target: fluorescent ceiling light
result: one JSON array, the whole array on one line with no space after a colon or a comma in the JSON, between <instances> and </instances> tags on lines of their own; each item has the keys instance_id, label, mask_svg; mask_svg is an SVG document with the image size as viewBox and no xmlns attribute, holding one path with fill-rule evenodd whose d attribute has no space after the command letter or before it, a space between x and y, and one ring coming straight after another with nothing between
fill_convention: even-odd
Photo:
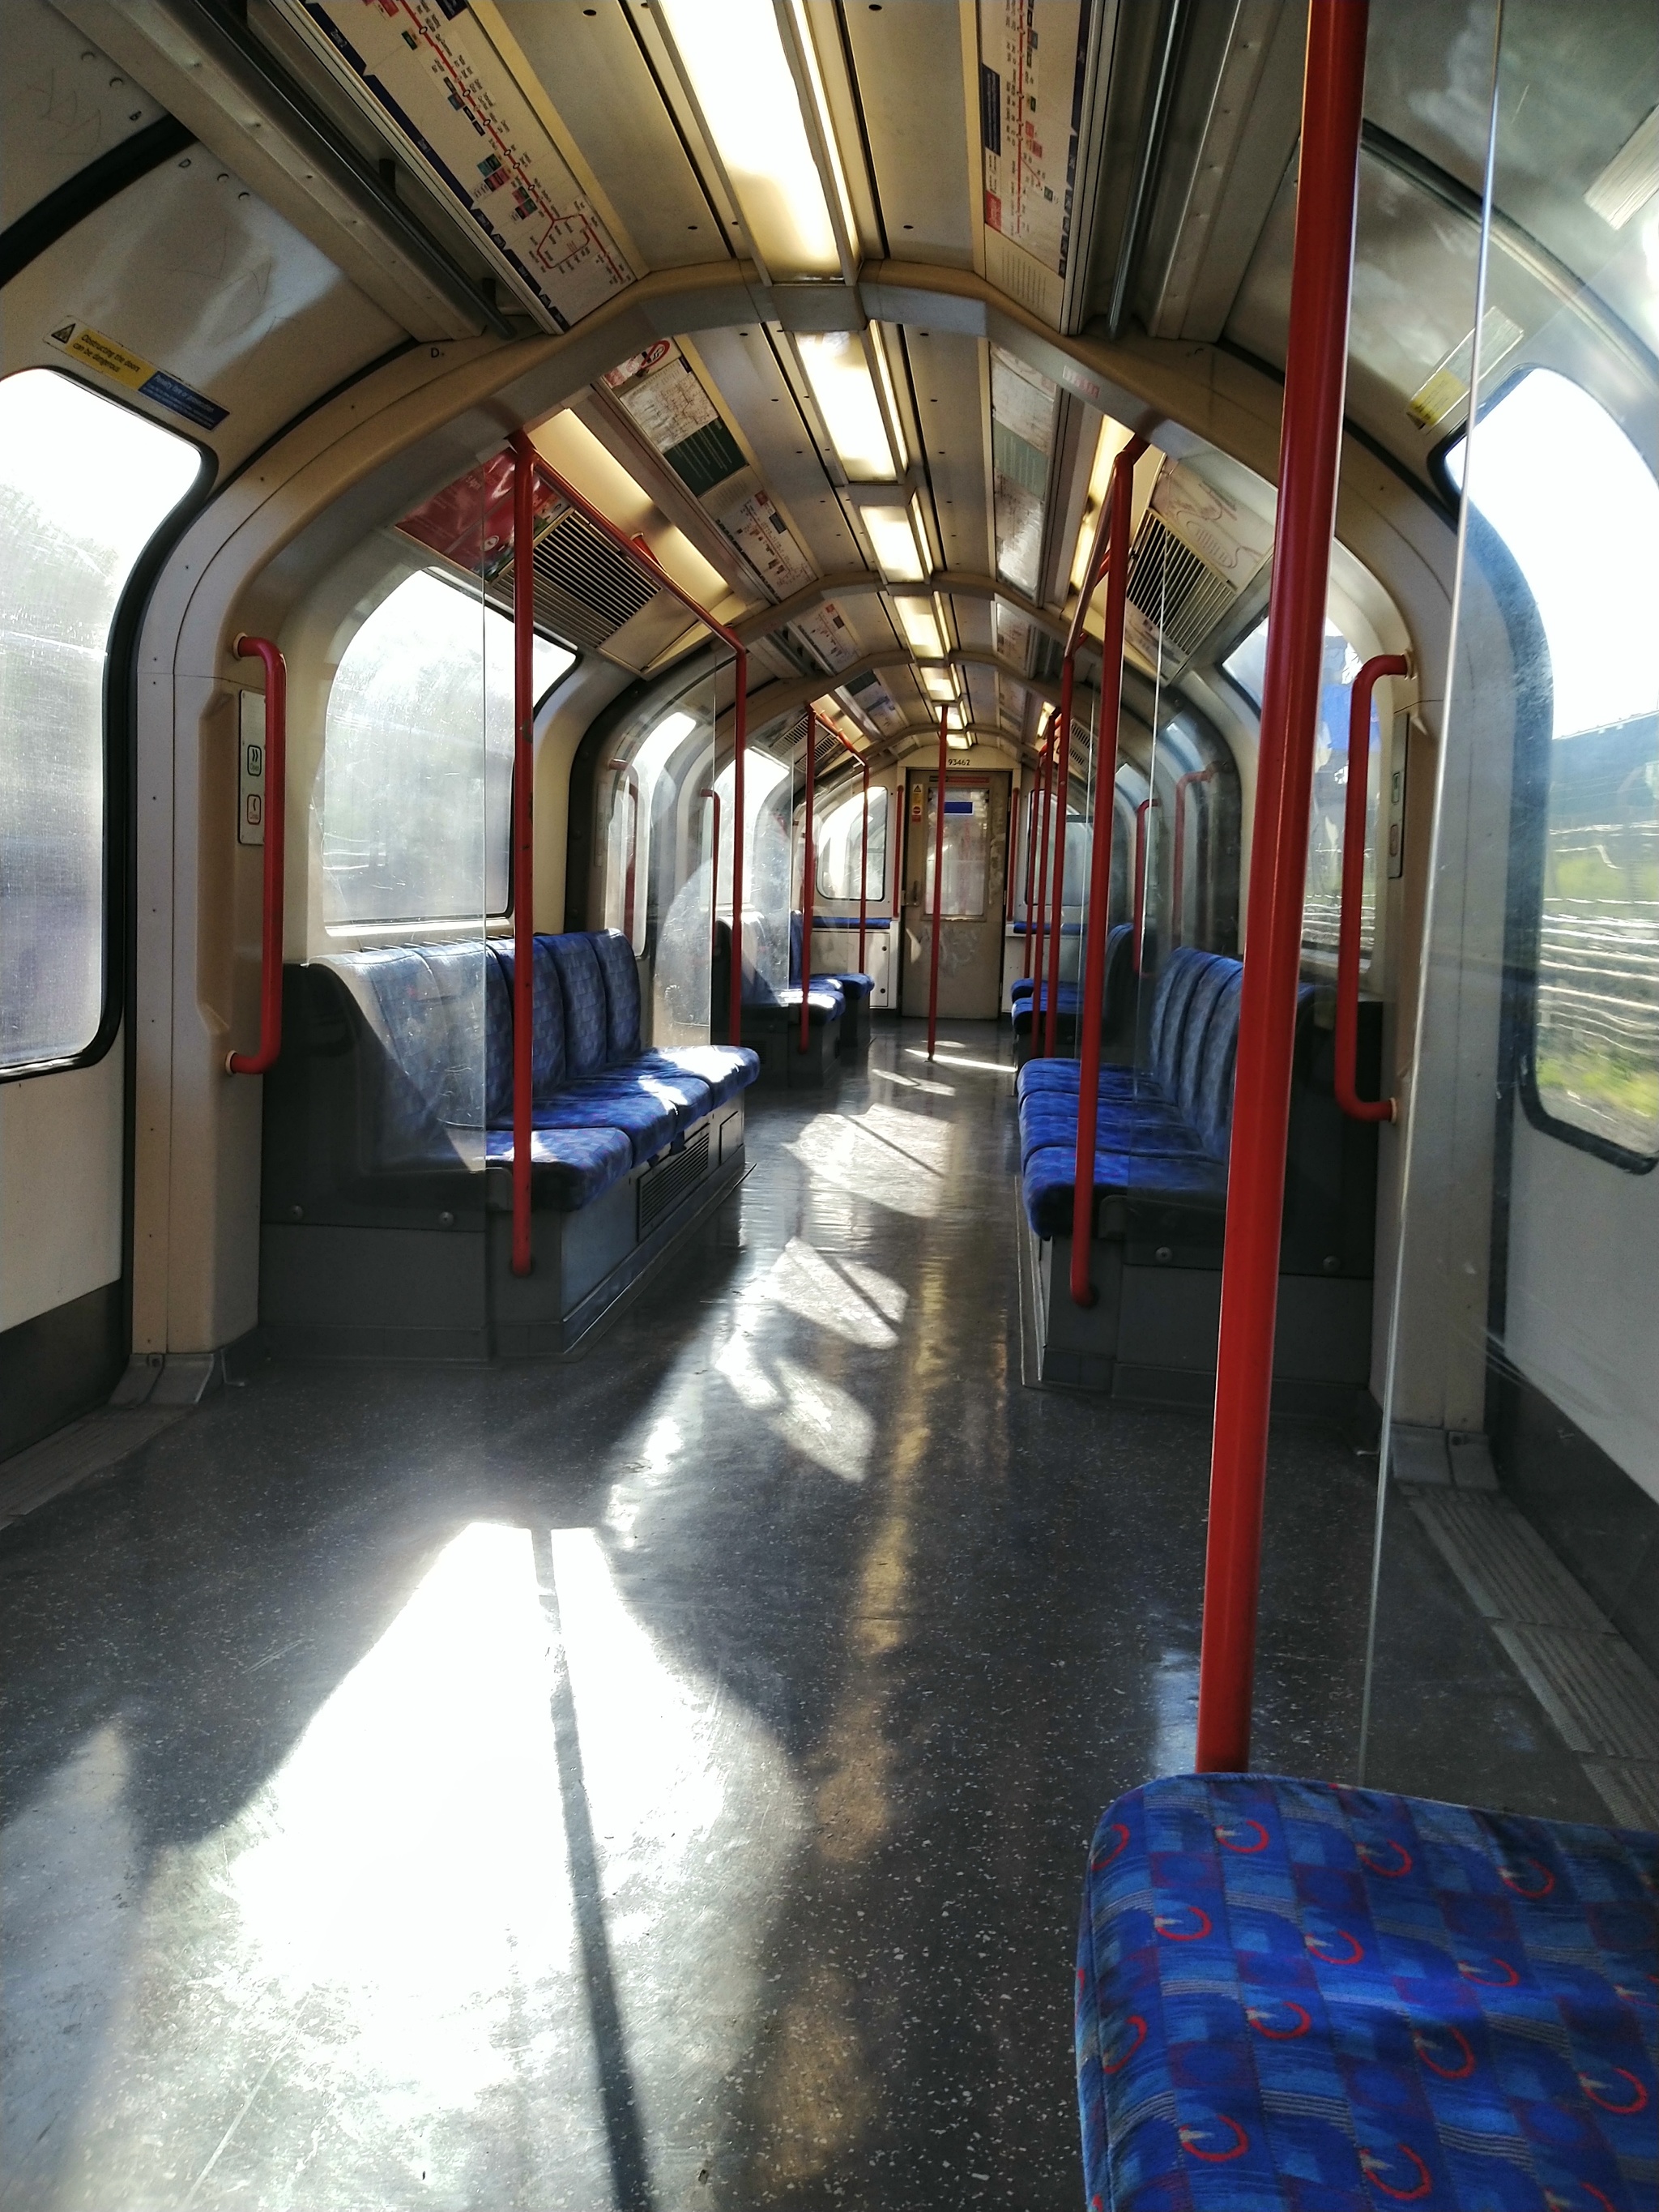
<instances>
[{"instance_id":1,"label":"fluorescent ceiling light","mask_svg":"<svg viewBox=\"0 0 1659 2212\"><path fill-rule=\"evenodd\" d=\"M738 200L751 244L770 277L841 277L842 263L825 192L802 113L798 88L785 52L772 0L657 0L678 54Z\"/></svg>"},{"instance_id":2,"label":"fluorescent ceiling light","mask_svg":"<svg viewBox=\"0 0 1659 2212\"><path fill-rule=\"evenodd\" d=\"M927 695L937 703L954 702L956 696L955 685L950 672L943 669L927 669L921 672L921 680Z\"/></svg>"},{"instance_id":3,"label":"fluorescent ceiling light","mask_svg":"<svg viewBox=\"0 0 1659 2212\"><path fill-rule=\"evenodd\" d=\"M946 738L947 749L959 750L971 750L972 738L965 735L958 735L950 730L947 726Z\"/></svg>"},{"instance_id":4,"label":"fluorescent ceiling light","mask_svg":"<svg viewBox=\"0 0 1659 2212\"><path fill-rule=\"evenodd\" d=\"M860 512L883 576L891 581L916 582L923 580L927 574L909 517L903 507L864 507Z\"/></svg>"},{"instance_id":5,"label":"fluorescent ceiling light","mask_svg":"<svg viewBox=\"0 0 1659 2212\"><path fill-rule=\"evenodd\" d=\"M940 628L931 602L924 599L900 598L894 602L907 642L918 659L939 661L945 659L946 649Z\"/></svg>"},{"instance_id":6,"label":"fluorescent ceiling light","mask_svg":"<svg viewBox=\"0 0 1659 2212\"><path fill-rule=\"evenodd\" d=\"M889 482L900 473L860 337L854 331L799 334L796 343L813 396L839 459L849 479L857 482Z\"/></svg>"}]
</instances>

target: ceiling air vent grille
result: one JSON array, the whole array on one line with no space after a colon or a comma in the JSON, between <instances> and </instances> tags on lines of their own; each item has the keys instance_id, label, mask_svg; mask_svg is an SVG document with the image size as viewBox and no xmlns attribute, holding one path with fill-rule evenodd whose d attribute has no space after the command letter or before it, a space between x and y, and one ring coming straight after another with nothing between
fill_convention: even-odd
<instances>
[{"instance_id":1,"label":"ceiling air vent grille","mask_svg":"<svg viewBox=\"0 0 1659 2212\"><path fill-rule=\"evenodd\" d=\"M532 560L535 580L535 605L538 623L578 644L595 647L602 645L657 596L655 584L578 513L568 509L535 544Z\"/></svg>"},{"instance_id":2,"label":"ceiling air vent grille","mask_svg":"<svg viewBox=\"0 0 1659 2212\"><path fill-rule=\"evenodd\" d=\"M1167 529L1158 514L1149 509L1144 517L1131 552L1127 593L1128 599L1180 657L1188 658L1236 599L1236 588Z\"/></svg>"}]
</instances>

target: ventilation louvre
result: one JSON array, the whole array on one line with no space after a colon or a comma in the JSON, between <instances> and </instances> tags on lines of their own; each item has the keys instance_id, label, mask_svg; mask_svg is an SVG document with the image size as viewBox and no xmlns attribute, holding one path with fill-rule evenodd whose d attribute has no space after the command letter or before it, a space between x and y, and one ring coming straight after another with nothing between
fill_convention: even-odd
<instances>
[{"instance_id":1,"label":"ventilation louvre","mask_svg":"<svg viewBox=\"0 0 1659 2212\"><path fill-rule=\"evenodd\" d=\"M1155 511L1146 511L1131 551L1127 596L1182 660L1189 657L1232 605L1237 594L1231 582L1206 563L1168 529Z\"/></svg>"},{"instance_id":2,"label":"ventilation louvre","mask_svg":"<svg viewBox=\"0 0 1659 2212\"><path fill-rule=\"evenodd\" d=\"M710 1157L710 1132L706 1127L688 1140L683 1150L647 1171L638 1184L637 1234L641 1238L707 1173Z\"/></svg>"},{"instance_id":3,"label":"ventilation louvre","mask_svg":"<svg viewBox=\"0 0 1659 2212\"><path fill-rule=\"evenodd\" d=\"M535 613L538 625L580 646L599 647L657 596L657 586L577 512L568 508L535 543L532 556Z\"/></svg>"}]
</instances>

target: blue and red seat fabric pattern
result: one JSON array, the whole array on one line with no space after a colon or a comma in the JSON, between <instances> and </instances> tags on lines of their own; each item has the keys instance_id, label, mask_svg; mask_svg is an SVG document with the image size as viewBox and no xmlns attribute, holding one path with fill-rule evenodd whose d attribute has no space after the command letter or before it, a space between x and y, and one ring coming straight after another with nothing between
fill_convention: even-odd
<instances>
[{"instance_id":1,"label":"blue and red seat fabric pattern","mask_svg":"<svg viewBox=\"0 0 1659 2212\"><path fill-rule=\"evenodd\" d=\"M1107 1811L1092 1845L1078 1950L1076 2050L1087 2205L1099 2212L1361 2212L1408 2204L1432 2212L1651 2212L1659 2200L1659 2103L1655 2083L1659 1995L1659 1835L1532 1819L1298 1780L1247 1775L1170 1778L1127 1794Z\"/></svg>"}]
</instances>

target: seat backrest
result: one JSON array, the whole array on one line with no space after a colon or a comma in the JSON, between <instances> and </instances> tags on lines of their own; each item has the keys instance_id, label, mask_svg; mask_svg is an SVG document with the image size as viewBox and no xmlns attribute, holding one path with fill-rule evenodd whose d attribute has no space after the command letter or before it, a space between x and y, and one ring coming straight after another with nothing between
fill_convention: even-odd
<instances>
[{"instance_id":1,"label":"seat backrest","mask_svg":"<svg viewBox=\"0 0 1659 2212\"><path fill-rule=\"evenodd\" d=\"M537 936L533 941L532 1100L537 1103L545 1103L563 1082L566 1073L564 997L550 936ZM492 1067L492 1126L500 1126L505 1115L510 1115L512 1085L511 1057L513 1033L511 996L515 974L515 955L511 941L500 940L493 947L508 1000L508 1017L505 1057L507 1063L499 1090Z\"/></svg>"},{"instance_id":2,"label":"seat backrest","mask_svg":"<svg viewBox=\"0 0 1659 2212\"><path fill-rule=\"evenodd\" d=\"M603 976L607 1006L608 1058L614 1060L636 1056L641 1049L641 1002L637 960L627 937L614 929L592 933L590 939Z\"/></svg>"},{"instance_id":3,"label":"seat backrest","mask_svg":"<svg viewBox=\"0 0 1659 2212\"><path fill-rule=\"evenodd\" d=\"M377 1166L453 1164L457 1157L453 1133L483 1130L499 1101L503 1070L510 1075L510 1006L497 964L482 941L462 944L398 947L335 954L315 964L330 971L346 992L373 1045L365 1047L362 1142Z\"/></svg>"},{"instance_id":4,"label":"seat backrest","mask_svg":"<svg viewBox=\"0 0 1659 2212\"><path fill-rule=\"evenodd\" d=\"M565 1062L567 1075L576 1078L599 1072L610 1059L610 1013L605 979L591 935L571 932L547 939L563 993Z\"/></svg>"},{"instance_id":5,"label":"seat backrest","mask_svg":"<svg viewBox=\"0 0 1659 2212\"><path fill-rule=\"evenodd\" d=\"M1176 1080L1188 1002L1203 969L1203 963L1215 956L1203 954L1194 948L1179 947L1164 964L1155 984L1149 1035L1150 1072L1168 1088Z\"/></svg>"}]
</instances>

